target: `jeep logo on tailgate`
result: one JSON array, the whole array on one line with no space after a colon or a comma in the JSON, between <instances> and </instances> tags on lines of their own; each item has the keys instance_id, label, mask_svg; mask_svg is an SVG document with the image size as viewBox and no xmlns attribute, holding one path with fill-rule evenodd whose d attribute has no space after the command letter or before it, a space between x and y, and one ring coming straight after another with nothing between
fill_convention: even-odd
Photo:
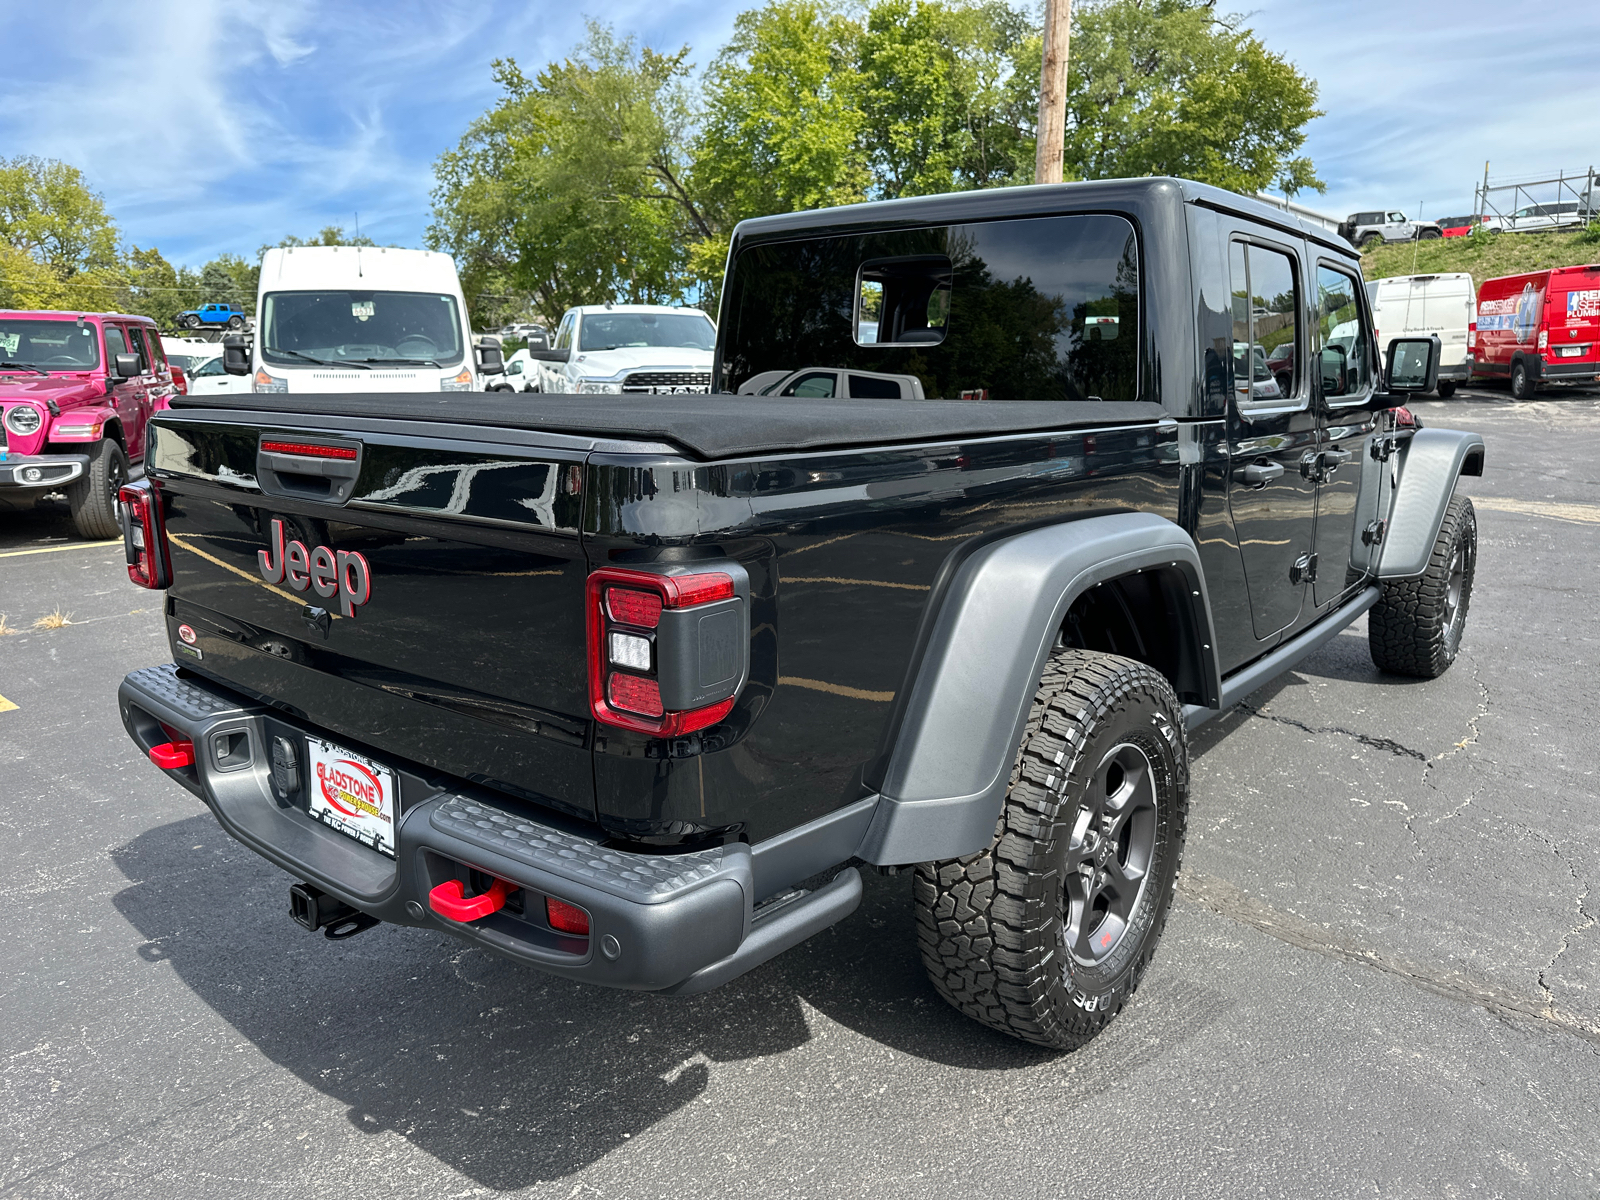
<instances>
[{"instance_id":1,"label":"jeep logo on tailgate","mask_svg":"<svg viewBox=\"0 0 1600 1200\"><path fill-rule=\"evenodd\" d=\"M334 551L328 547L319 545L309 550L300 540L286 540L284 521L274 517L270 524L270 549L258 551L258 569L263 578L270 584L284 583L299 594L310 590L326 600L338 594L340 612L346 617L354 617L356 608L368 602L371 588L369 564L362 553L350 551Z\"/></svg>"}]
</instances>

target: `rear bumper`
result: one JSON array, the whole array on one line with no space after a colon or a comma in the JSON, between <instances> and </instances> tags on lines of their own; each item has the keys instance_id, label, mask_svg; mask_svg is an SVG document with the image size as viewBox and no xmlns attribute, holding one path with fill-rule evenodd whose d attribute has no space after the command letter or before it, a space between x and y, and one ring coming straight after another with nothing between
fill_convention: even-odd
<instances>
[{"instance_id":1,"label":"rear bumper","mask_svg":"<svg viewBox=\"0 0 1600 1200\"><path fill-rule=\"evenodd\" d=\"M1600 382L1600 361L1576 362L1545 359L1539 359L1537 376L1541 381L1560 383L1583 383Z\"/></svg>"},{"instance_id":2,"label":"rear bumper","mask_svg":"<svg viewBox=\"0 0 1600 1200\"><path fill-rule=\"evenodd\" d=\"M168 664L131 673L118 690L124 728L144 753L171 739L163 723L194 744L194 765L161 769L207 803L227 833L274 864L363 912L393 924L436 928L538 969L607 986L688 994L719 985L849 914L860 901L860 877L848 867L823 889L757 907L751 848L735 844L675 855L636 854L608 848L588 831L480 789L397 768L401 804L394 860L312 819L301 801L275 796L269 765L272 738L321 733ZM512 883L521 904L463 924L433 912L428 892L448 879L460 879L473 891L482 890L484 875ZM585 909L591 920L587 939L560 934L544 920L546 896Z\"/></svg>"},{"instance_id":3,"label":"rear bumper","mask_svg":"<svg viewBox=\"0 0 1600 1200\"><path fill-rule=\"evenodd\" d=\"M1468 363L1464 361L1462 363L1453 365L1441 365L1438 371L1437 380L1444 382L1467 382L1470 375L1470 368Z\"/></svg>"},{"instance_id":4,"label":"rear bumper","mask_svg":"<svg viewBox=\"0 0 1600 1200\"><path fill-rule=\"evenodd\" d=\"M51 454L25 455L9 454L0 455L0 488L35 489L53 490L74 482L86 472L90 460L88 455L74 454Z\"/></svg>"}]
</instances>

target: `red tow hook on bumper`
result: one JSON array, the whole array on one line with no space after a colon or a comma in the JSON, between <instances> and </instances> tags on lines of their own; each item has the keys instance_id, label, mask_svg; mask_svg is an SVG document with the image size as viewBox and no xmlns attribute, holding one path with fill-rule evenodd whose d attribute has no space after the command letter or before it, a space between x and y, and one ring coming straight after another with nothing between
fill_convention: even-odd
<instances>
[{"instance_id":1,"label":"red tow hook on bumper","mask_svg":"<svg viewBox=\"0 0 1600 1200\"><path fill-rule=\"evenodd\" d=\"M193 766L195 761L193 742L188 741L175 741L152 746L148 752L149 759L162 769L175 769Z\"/></svg>"},{"instance_id":2,"label":"red tow hook on bumper","mask_svg":"<svg viewBox=\"0 0 1600 1200\"><path fill-rule=\"evenodd\" d=\"M503 907L512 888L503 880L496 877L488 891L477 896L465 898L463 882L454 879L445 881L429 892L429 906L439 914L454 921L467 922L490 915Z\"/></svg>"}]
</instances>

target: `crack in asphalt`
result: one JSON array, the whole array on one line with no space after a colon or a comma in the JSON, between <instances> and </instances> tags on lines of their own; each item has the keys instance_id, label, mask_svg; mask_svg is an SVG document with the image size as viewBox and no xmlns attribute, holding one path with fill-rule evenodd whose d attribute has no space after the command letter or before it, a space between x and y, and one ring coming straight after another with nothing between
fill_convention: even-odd
<instances>
[{"instance_id":1,"label":"crack in asphalt","mask_svg":"<svg viewBox=\"0 0 1600 1200\"><path fill-rule=\"evenodd\" d=\"M1557 1005L1554 996L1539 977L1544 995L1538 999L1468 979L1463 973L1425 967L1367 948L1340 934L1274 908L1228 881L1185 872L1179 877L1177 894L1214 914L1248 926L1281 942L1333 959L1368 967L1407 981L1434 994L1480 1007L1499 1017L1521 1017L1574 1036L1600 1048L1600 1027ZM1585 920L1567 934L1557 959L1570 939L1598 920L1581 908L1589 893L1586 887L1579 909Z\"/></svg>"},{"instance_id":2,"label":"crack in asphalt","mask_svg":"<svg viewBox=\"0 0 1600 1200\"><path fill-rule=\"evenodd\" d=\"M1577 899L1577 907L1579 923L1564 935L1556 952L1550 961L1540 972L1538 978L1539 985L1545 997L1547 1009L1553 1009L1555 1001L1554 993L1546 981L1546 974L1554 968L1556 963L1566 952L1573 937L1594 926L1600 919L1588 912L1585 906L1590 893L1590 885L1585 882L1583 891Z\"/></svg>"},{"instance_id":3,"label":"crack in asphalt","mask_svg":"<svg viewBox=\"0 0 1600 1200\"><path fill-rule=\"evenodd\" d=\"M1287 725L1313 735L1335 734L1350 737L1365 746L1427 763L1428 759L1424 753L1410 748L1392 739L1373 736L1335 726L1313 727L1295 719L1265 712L1264 708L1257 708L1241 701L1238 707L1254 716L1265 720Z\"/></svg>"}]
</instances>

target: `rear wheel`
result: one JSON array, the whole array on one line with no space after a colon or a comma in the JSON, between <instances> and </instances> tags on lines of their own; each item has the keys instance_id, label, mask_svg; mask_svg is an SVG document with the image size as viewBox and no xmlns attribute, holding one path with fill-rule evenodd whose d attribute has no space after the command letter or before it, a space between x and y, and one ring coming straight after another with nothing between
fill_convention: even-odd
<instances>
[{"instance_id":1,"label":"rear wheel","mask_svg":"<svg viewBox=\"0 0 1600 1200\"><path fill-rule=\"evenodd\" d=\"M1107 653L1061 650L1051 658L1030 712L1005 804L991 845L968 857L918 865L914 880L920 950L933 987L958 1010L1003 1033L1054 1049L1076 1049L1105 1028L1131 998L1154 954L1174 893L1187 815L1189 783L1187 746L1180 705L1166 679L1146 665Z\"/></svg>"},{"instance_id":2,"label":"rear wheel","mask_svg":"<svg viewBox=\"0 0 1600 1200\"><path fill-rule=\"evenodd\" d=\"M1436 678L1449 668L1459 651L1474 582L1477 547L1475 512L1469 497L1458 495L1451 500L1424 574L1416 579L1383 583L1381 598L1369 613L1369 649L1374 662L1382 670L1422 678Z\"/></svg>"},{"instance_id":3,"label":"rear wheel","mask_svg":"<svg viewBox=\"0 0 1600 1200\"><path fill-rule=\"evenodd\" d=\"M1358 243L1358 248L1364 252L1369 251L1383 244L1383 238L1381 234L1375 233L1369 233L1361 237Z\"/></svg>"},{"instance_id":4,"label":"rear wheel","mask_svg":"<svg viewBox=\"0 0 1600 1200\"><path fill-rule=\"evenodd\" d=\"M227 324L228 328L232 330L237 330L243 328L244 322L244 318L236 315L229 318Z\"/></svg>"},{"instance_id":5,"label":"rear wheel","mask_svg":"<svg viewBox=\"0 0 1600 1200\"><path fill-rule=\"evenodd\" d=\"M98 442L91 452L88 467L83 476L68 487L68 498L73 522L80 536L97 539L108 539L121 535L121 506L119 495L121 487L128 482L127 458L119 444L109 439Z\"/></svg>"},{"instance_id":6,"label":"rear wheel","mask_svg":"<svg viewBox=\"0 0 1600 1200\"><path fill-rule=\"evenodd\" d=\"M1457 384L1452 381L1444 381L1437 384L1437 394L1441 400L1448 399L1454 394L1457 388Z\"/></svg>"},{"instance_id":7,"label":"rear wheel","mask_svg":"<svg viewBox=\"0 0 1600 1200\"><path fill-rule=\"evenodd\" d=\"M1511 371L1510 382L1511 396L1518 401L1528 401L1533 399L1537 390L1537 385L1523 360L1518 360L1513 365Z\"/></svg>"}]
</instances>

